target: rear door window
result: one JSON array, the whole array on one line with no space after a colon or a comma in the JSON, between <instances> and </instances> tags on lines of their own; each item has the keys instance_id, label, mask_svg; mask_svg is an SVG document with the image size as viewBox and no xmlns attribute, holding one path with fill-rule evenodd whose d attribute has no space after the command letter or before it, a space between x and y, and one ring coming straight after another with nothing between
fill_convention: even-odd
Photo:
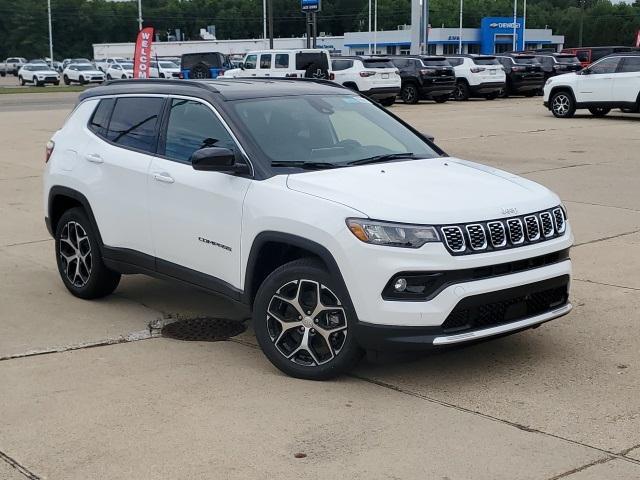
<instances>
[{"instance_id":1,"label":"rear door window","mask_svg":"<svg viewBox=\"0 0 640 480\"><path fill-rule=\"evenodd\" d=\"M328 69L329 66L327 58L327 55L321 52L297 52L296 55L296 70L307 70L312 64L322 69Z\"/></svg>"},{"instance_id":2,"label":"rear door window","mask_svg":"<svg viewBox=\"0 0 640 480\"><path fill-rule=\"evenodd\" d=\"M271 67L271 54L262 54L260 57L260 69L270 69Z\"/></svg>"},{"instance_id":3,"label":"rear door window","mask_svg":"<svg viewBox=\"0 0 640 480\"><path fill-rule=\"evenodd\" d=\"M630 72L640 72L640 56L636 57L624 57L622 65L619 72L629 73Z\"/></svg>"},{"instance_id":4,"label":"rear door window","mask_svg":"<svg viewBox=\"0 0 640 480\"><path fill-rule=\"evenodd\" d=\"M157 125L164 99L157 97L123 97L117 99L111 118L107 133L107 139L119 145L151 153L155 152L155 145Z\"/></svg>"},{"instance_id":5,"label":"rear door window","mask_svg":"<svg viewBox=\"0 0 640 480\"><path fill-rule=\"evenodd\" d=\"M289 54L276 54L275 57L275 68L288 68L289 66Z\"/></svg>"}]
</instances>

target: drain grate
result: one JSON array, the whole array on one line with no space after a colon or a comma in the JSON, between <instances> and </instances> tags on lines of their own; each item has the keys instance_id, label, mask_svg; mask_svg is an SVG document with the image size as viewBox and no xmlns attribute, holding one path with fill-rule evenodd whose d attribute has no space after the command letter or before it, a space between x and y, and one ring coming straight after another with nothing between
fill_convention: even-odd
<instances>
[{"instance_id":1,"label":"drain grate","mask_svg":"<svg viewBox=\"0 0 640 480\"><path fill-rule=\"evenodd\" d=\"M226 340L243 332L246 328L244 323L240 321L227 319L207 317L199 317L195 318L183 319L168 324L163 327L161 331L162 336L175 339L187 341L221 341Z\"/></svg>"}]
</instances>

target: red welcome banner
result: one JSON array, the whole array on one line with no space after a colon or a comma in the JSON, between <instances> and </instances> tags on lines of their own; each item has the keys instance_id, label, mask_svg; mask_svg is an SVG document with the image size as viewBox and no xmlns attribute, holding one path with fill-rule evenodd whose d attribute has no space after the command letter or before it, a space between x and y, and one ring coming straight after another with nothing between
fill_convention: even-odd
<instances>
[{"instance_id":1,"label":"red welcome banner","mask_svg":"<svg viewBox=\"0 0 640 480\"><path fill-rule=\"evenodd\" d=\"M640 47L640 30L638 30L636 37L636 45L634 46L639 47Z\"/></svg>"},{"instance_id":2,"label":"red welcome banner","mask_svg":"<svg viewBox=\"0 0 640 480\"><path fill-rule=\"evenodd\" d=\"M154 28L152 27L146 27L139 31L135 47L134 60L134 69L133 78L150 78L150 74L151 48L153 40Z\"/></svg>"}]
</instances>

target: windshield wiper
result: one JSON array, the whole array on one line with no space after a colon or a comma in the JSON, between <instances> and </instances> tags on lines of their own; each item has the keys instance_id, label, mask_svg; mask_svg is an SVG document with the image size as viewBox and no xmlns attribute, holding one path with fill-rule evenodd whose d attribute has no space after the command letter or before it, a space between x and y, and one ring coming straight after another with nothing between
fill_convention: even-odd
<instances>
[{"instance_id":1,"label":"windshield wiper","mask_svg":"<svg viewBox=\"0 0 640 480\"><path fill-rule=\"evenodd\" d=\"M290 167L306 169L325 169L338 168L342 166L338 164L327 162L321 162L299 161L275 161L271 163L271 167Z\"/></svg>"},{"instance_id":2,"label":"windshield wiper","mask_svg":"<svg viewBox=\"0 0 640 480\"><path fill-rule=\"evenodd\" d=\"M406 152L404 153L399 153L379 155L357 160L352 161L347 163L350 165L360 165L376 163L384 162L389 160L398 159L411 159L418 158L411 152Z\"/></svg>"}]
</instances>

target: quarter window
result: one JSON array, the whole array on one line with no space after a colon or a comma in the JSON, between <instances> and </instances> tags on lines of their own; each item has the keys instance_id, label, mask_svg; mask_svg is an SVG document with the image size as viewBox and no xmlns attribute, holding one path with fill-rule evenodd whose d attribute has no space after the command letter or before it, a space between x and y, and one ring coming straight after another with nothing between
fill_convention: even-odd
<instances>
[{"instance_id":1,"label":"quarter window","mask_svg":"<svg viewBox=\"0 0 640 480\"><path fill-rule=\"evenodd\" d=\"M89 123L89 129L97 135L104 137L108 129L109 118L110 118L114 103L115 103L114 99L110 98L108 99L104 99L100 101Z\"/></svg>"},{"instance_id":2,"label":"quarter window","mask_svg":"<svg viewBox=\"0 0 640 480\"><path fill-rule=\"evenodd\" d=\"M289 54L276 54L275 57L275 68L288 68L289 66Z\"/></svg>"},{"instance_id":3,"label":"quarter window","mask_svg":"<svg viewBox=\"0 0 640 480\"><path fill-rule=\"evenodd\" d=\"M620 61L620 57L612 57L610 58L606 58L599 62L593 65L589 69L592 74L607 74L614 73L616 70Z\"/></svg>"},{"instance_id":4,"label":"quarter window","mask_svg":"<svg viewBox=\"0 0 640 480\"><path fill-rule=\"evenodd\" d=\"M260 57L260 69L270 69L271 67L271 54L262 54Z\"/></svg>"},{"instance_id":5,"label":"quarter window","mask_svg":"<svg viewBox=\"0 0 640 480\"><path fill-rule=\"evenodd\" d=\"M248 55L244 63L244 68L247 69L255 69L256 67L257 59L257 55Z\"/></svg>"},{"instance_id":6,"label":"quarter window","mask_svg":"<svg viewBox=\"0 0 640 480\"><path fill-rule=\"evenodd\" d=\"M109 125L107 136L108 140L122 146L133 148L148 152L155 152L155 145L156 127L164 99L156 97L125 97L117 99Z\"/></svg>"},{"instance_id":7,"label":"quarter window","mask_svg":"<svg viewBox=\"0 0 640 480\"><path fill-rule=\"evenodd\" d=\"M625 57L623 61L622 66L619 72L640 72L640 57Z\"/></svg>"},{"instance_id":8,"label":"quarter window","mask_svg":"<svg viewBox=\"0 0 640 480\"><path fill-rule=\"evenodd\" d=\"M208 106L196 101L180 99L172 99L171 108L167 128L165 144L165 156L171 159L186 163L190 162L191 154L200 149L210 147L220 147L235 150L235 144L230 135L218 118Z\"/></svg>"}]
</instances>

